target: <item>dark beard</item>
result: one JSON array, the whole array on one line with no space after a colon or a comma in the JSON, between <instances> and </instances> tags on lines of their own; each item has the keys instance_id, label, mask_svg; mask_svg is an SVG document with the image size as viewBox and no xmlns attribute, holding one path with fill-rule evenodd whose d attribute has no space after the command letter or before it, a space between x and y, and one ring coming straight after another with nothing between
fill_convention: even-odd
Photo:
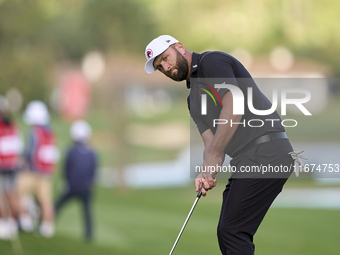
<instances>
[{"instance_id":1,"label":"dark beard","mask_svg":"<svg viewBox=\"0 0 340 255\"><path fill-rule=\"evenodd\" d=\"M180 52L176 49L177 55L176 66L170 69L170 71L165 73L166 76L174 80L175 81L182 81L186 79L189 71L188 62ZM173 74L171 73L173 69L177 69L177 73L175 74Z\"/></svg>"}]
</instances>

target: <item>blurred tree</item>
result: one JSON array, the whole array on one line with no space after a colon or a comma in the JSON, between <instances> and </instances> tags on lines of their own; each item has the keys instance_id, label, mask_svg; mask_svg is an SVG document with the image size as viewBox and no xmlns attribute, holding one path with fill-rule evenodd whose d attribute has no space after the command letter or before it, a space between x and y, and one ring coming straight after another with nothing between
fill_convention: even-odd
<instances>
[{"instance_id":1,"label":"blurred tree","mask_svg":"<svg viewBox=\"0 0 340 255\"><path fill-rule=\"evenodd\" d=\"M143 0L152 12L159 34L170 34L180 40L191 49L198 52L210 50L232 51L236 48L244 48L256 55L266 55L276 46L285 46L291 49L295 55L324 62L332 67L335 75L340 76L340 62L338 56L340 52L340 29L338 25L339 17L338 12L340 2L336 0L326 0L322 1L312 0L241 0L237 1L227 0L198 1L192 0L183 1L179 0Z\"/></svg>"},{"instance_id":2,"label":"blurred tree","mask_svg":"<svg viewBox=\"0 0 340 255\"><path fill-rule=\"evenodd\" d=\"M45 99L46 93L47 76L49 71L48 67L51 61L51 55L39 38L40 31L44 23L44 19L38 4L34 0L20 1L8 1L1 1L0 8L0 82L1 93L3 93L12 86L17 87L24 95L26 101L34 99Z\"/></svg>"},{"instance_id":3,"label":"blurred tree","mask_svg":"<svg viewBox=\"0 0 340 255\"><path fill-rule=\"evenodd\" d=\"M153 25L150 19L151 15L143 7L141 1L127 0L103 0L99 1L91 0L81 0L75 1L59 0L1 0L0 5L0 59L0 93L3 93L12 86L17 87L23 94L25 103L34 99L46 100L52 88L50 73L55 63L62 61L72 61L78 64L87 52L94 49L99 49L104 52L112 51L117 52L121 51L136 52L144 50L144 44L153 34Z\"/></svg>"},{"instance_id":4,"label":"blurred tree","mask_svg":"<svg viewBox=\"0 0 340 255\"><path fill-rule=\"evenodd\" d=\"M84 6L83 15L82 30L86 35L87 48L98 48L106 52L110 51L117 52L144 52L144 43L154 36L155 25L153 24L152 15L145 6L142 1L134 0L103 0L99 1L95 0L88 0Z\"/></svg>"},{"instance_id":5,"label":"blurred tree","mask_svg":"<svg viewBox=\"0 0 340 255\"><path fill-rule=\"evenodd\" d=\"M226 0L199 1L193 0L182 1L178 0L49 0L0 0L0 94L4 93L10 87L15 86L23 93L25 102L34 99L46 100L52 87L51 72L55 64L64 61L71 61L77 65L86 53L92 50L99 50L104 53L113 52L125 52L143 55L145 45L154 37L161 34L170 34L182 41L189 48L198 52L214 49L230 52L236 48L244 48L255 54L268 54L274 47L281 45L289 47L296 55L325 62L332 66L336 76L340 75L339 46L340 38L338 10L340 6L340 2L336 0L319 1L315 0L242 0L238 1Z\"/></svg>"}]
</instances>

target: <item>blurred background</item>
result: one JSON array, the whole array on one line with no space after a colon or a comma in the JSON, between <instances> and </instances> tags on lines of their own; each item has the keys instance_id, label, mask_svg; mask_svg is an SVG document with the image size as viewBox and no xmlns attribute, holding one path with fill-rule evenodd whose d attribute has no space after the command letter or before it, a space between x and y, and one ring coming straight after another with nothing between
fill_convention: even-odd
<instances>
[{"instance_id":1,"label":"blurred background","mask_svg":"<svg viewBox=\"0 0 340 255\"><path fill-rule=\"evenodd\" d=\"M22 114L27 104L34 99L47 103L51 116L51 127L56 133L58 146L61 156L53 181L54 194L58 193L63 187L63 162L66 148L70 144L69 129L74 120L85 119L93 128L92 145L99 154L99 166L94 197L94 243L84 244L81 235L83 228L79 205L72 201L56 222L56 236L47 240L34 234L19 234L24 254L160 254L169 252L191 206L195 193L189 174L190 156L190 119L186 104L187 90L184 82L176 84L157 72L150 77L144 73L144 48L152 39L162 34L169 34L183 43L189 50L199 53L209 50L224 51L238 58L254 77L319 78L323 81L313 86L312 97L313 116L308 118L290 110L286 118L298 119L298 126L286 130L296 148L311 149L305 154L310 157L309 163L340 163L336 155L340 154L340 86L337 78L340 74L340 38L338 9L340 5L339 1L293 0L194 1L164 0L0 0L0 92L7 100L12 116L19 125L22 136L26 137L29 128L23 123ZM319 178L308 174L308 178L292 179L286 184L287 195L278 200L266 217L255 238L257 254L339 254L340 182L336 179ZM219 254L216 231L222 192L227 180L221 179L217 187L200 202L175 251L176 254ZM10 242L0 240L1 254L15 254Z\"/></svg>"}]
</instances>

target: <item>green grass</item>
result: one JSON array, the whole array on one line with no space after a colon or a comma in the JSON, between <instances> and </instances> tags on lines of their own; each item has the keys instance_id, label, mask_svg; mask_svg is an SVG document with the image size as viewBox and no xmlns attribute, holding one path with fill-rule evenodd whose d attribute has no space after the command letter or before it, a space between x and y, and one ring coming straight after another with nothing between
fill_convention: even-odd
<instances>
[{"instance_id":1,"label":"green grass","mask_svg":"<svg viewBox=\"0 0 340 255\"><path fill-rule=\"evenodd\" d=\"M294 254L339 254L340 246L338 239L340 233L338 221L339 211L303 209L283 209L273 208L267 215L262 225L259 229L258 234L255 239L255 243L257 243L256 254L275 254L279 255Z\"/></svg>"},{"instance_id":2,"label":"green grass","mask_svg":"<svg viewBox=\"0 0 340 255\"><path fill-rule=\"evenodd\" d=\"M0 241L0 246L1 254L4 255L20 254L27 255L61 255L59 254L68 255L81 255L104 254L111 254L112 250L109 248L105 247L95 244L87 244L75 238L71 238L68 236L58 235L50 239L43 239L36 234L30 234L20 233L20 245L22 248L22 252L13 250L12 245L10 241Z\"/></svg>"},{"instance_id":3,"label":"green grass","mask_svg":"<svg viewBox=\"0 0 340 255\"><path fill-rule=\"evenodd\" d=\"M57 255L117 254L121 255L132 254L142 254L149 255L168 254L189 211L195 198L195 192L192 186L183 188L134 190L126 189L111 189L97 188L94 198L95 239L93 243L89 244L82 241L83 232L81 207L74 201L64 207L58 219L56 236L51 239L44 239L35 234L20 234L21 241L26 255ZM255 236L256 254L269 255L275 254L304 255L323 254L332 255L338 254L340 247L338 239L340 233L339 226L339 210L324 210L281 208L271 208ZM209 192L208 196L200 200L179 242L174 254L178 255L215 254L220 254L217 243L216 230L221 200L221 194L224 188L225 181L221 180L215 189ZM0 255L13 255L10 241L0 241Z\"/></svg>"}]
</instances>

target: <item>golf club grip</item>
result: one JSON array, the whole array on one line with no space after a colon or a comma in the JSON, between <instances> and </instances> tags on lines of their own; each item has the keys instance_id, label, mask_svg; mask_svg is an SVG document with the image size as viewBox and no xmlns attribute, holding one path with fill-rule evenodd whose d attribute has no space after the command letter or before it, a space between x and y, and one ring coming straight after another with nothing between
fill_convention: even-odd
<instances>
[{"instance_id":1,"label":"golf club grip","mask_svg":"<svg viewBox=\"0 0 340 255\"><path fill-rule=\"evenodd\" d=\"M204 188L204 184L202 181L202 184L198 192L197 197L200 198L202 194L202 188Z\"/></svg>"}]
</instances>

